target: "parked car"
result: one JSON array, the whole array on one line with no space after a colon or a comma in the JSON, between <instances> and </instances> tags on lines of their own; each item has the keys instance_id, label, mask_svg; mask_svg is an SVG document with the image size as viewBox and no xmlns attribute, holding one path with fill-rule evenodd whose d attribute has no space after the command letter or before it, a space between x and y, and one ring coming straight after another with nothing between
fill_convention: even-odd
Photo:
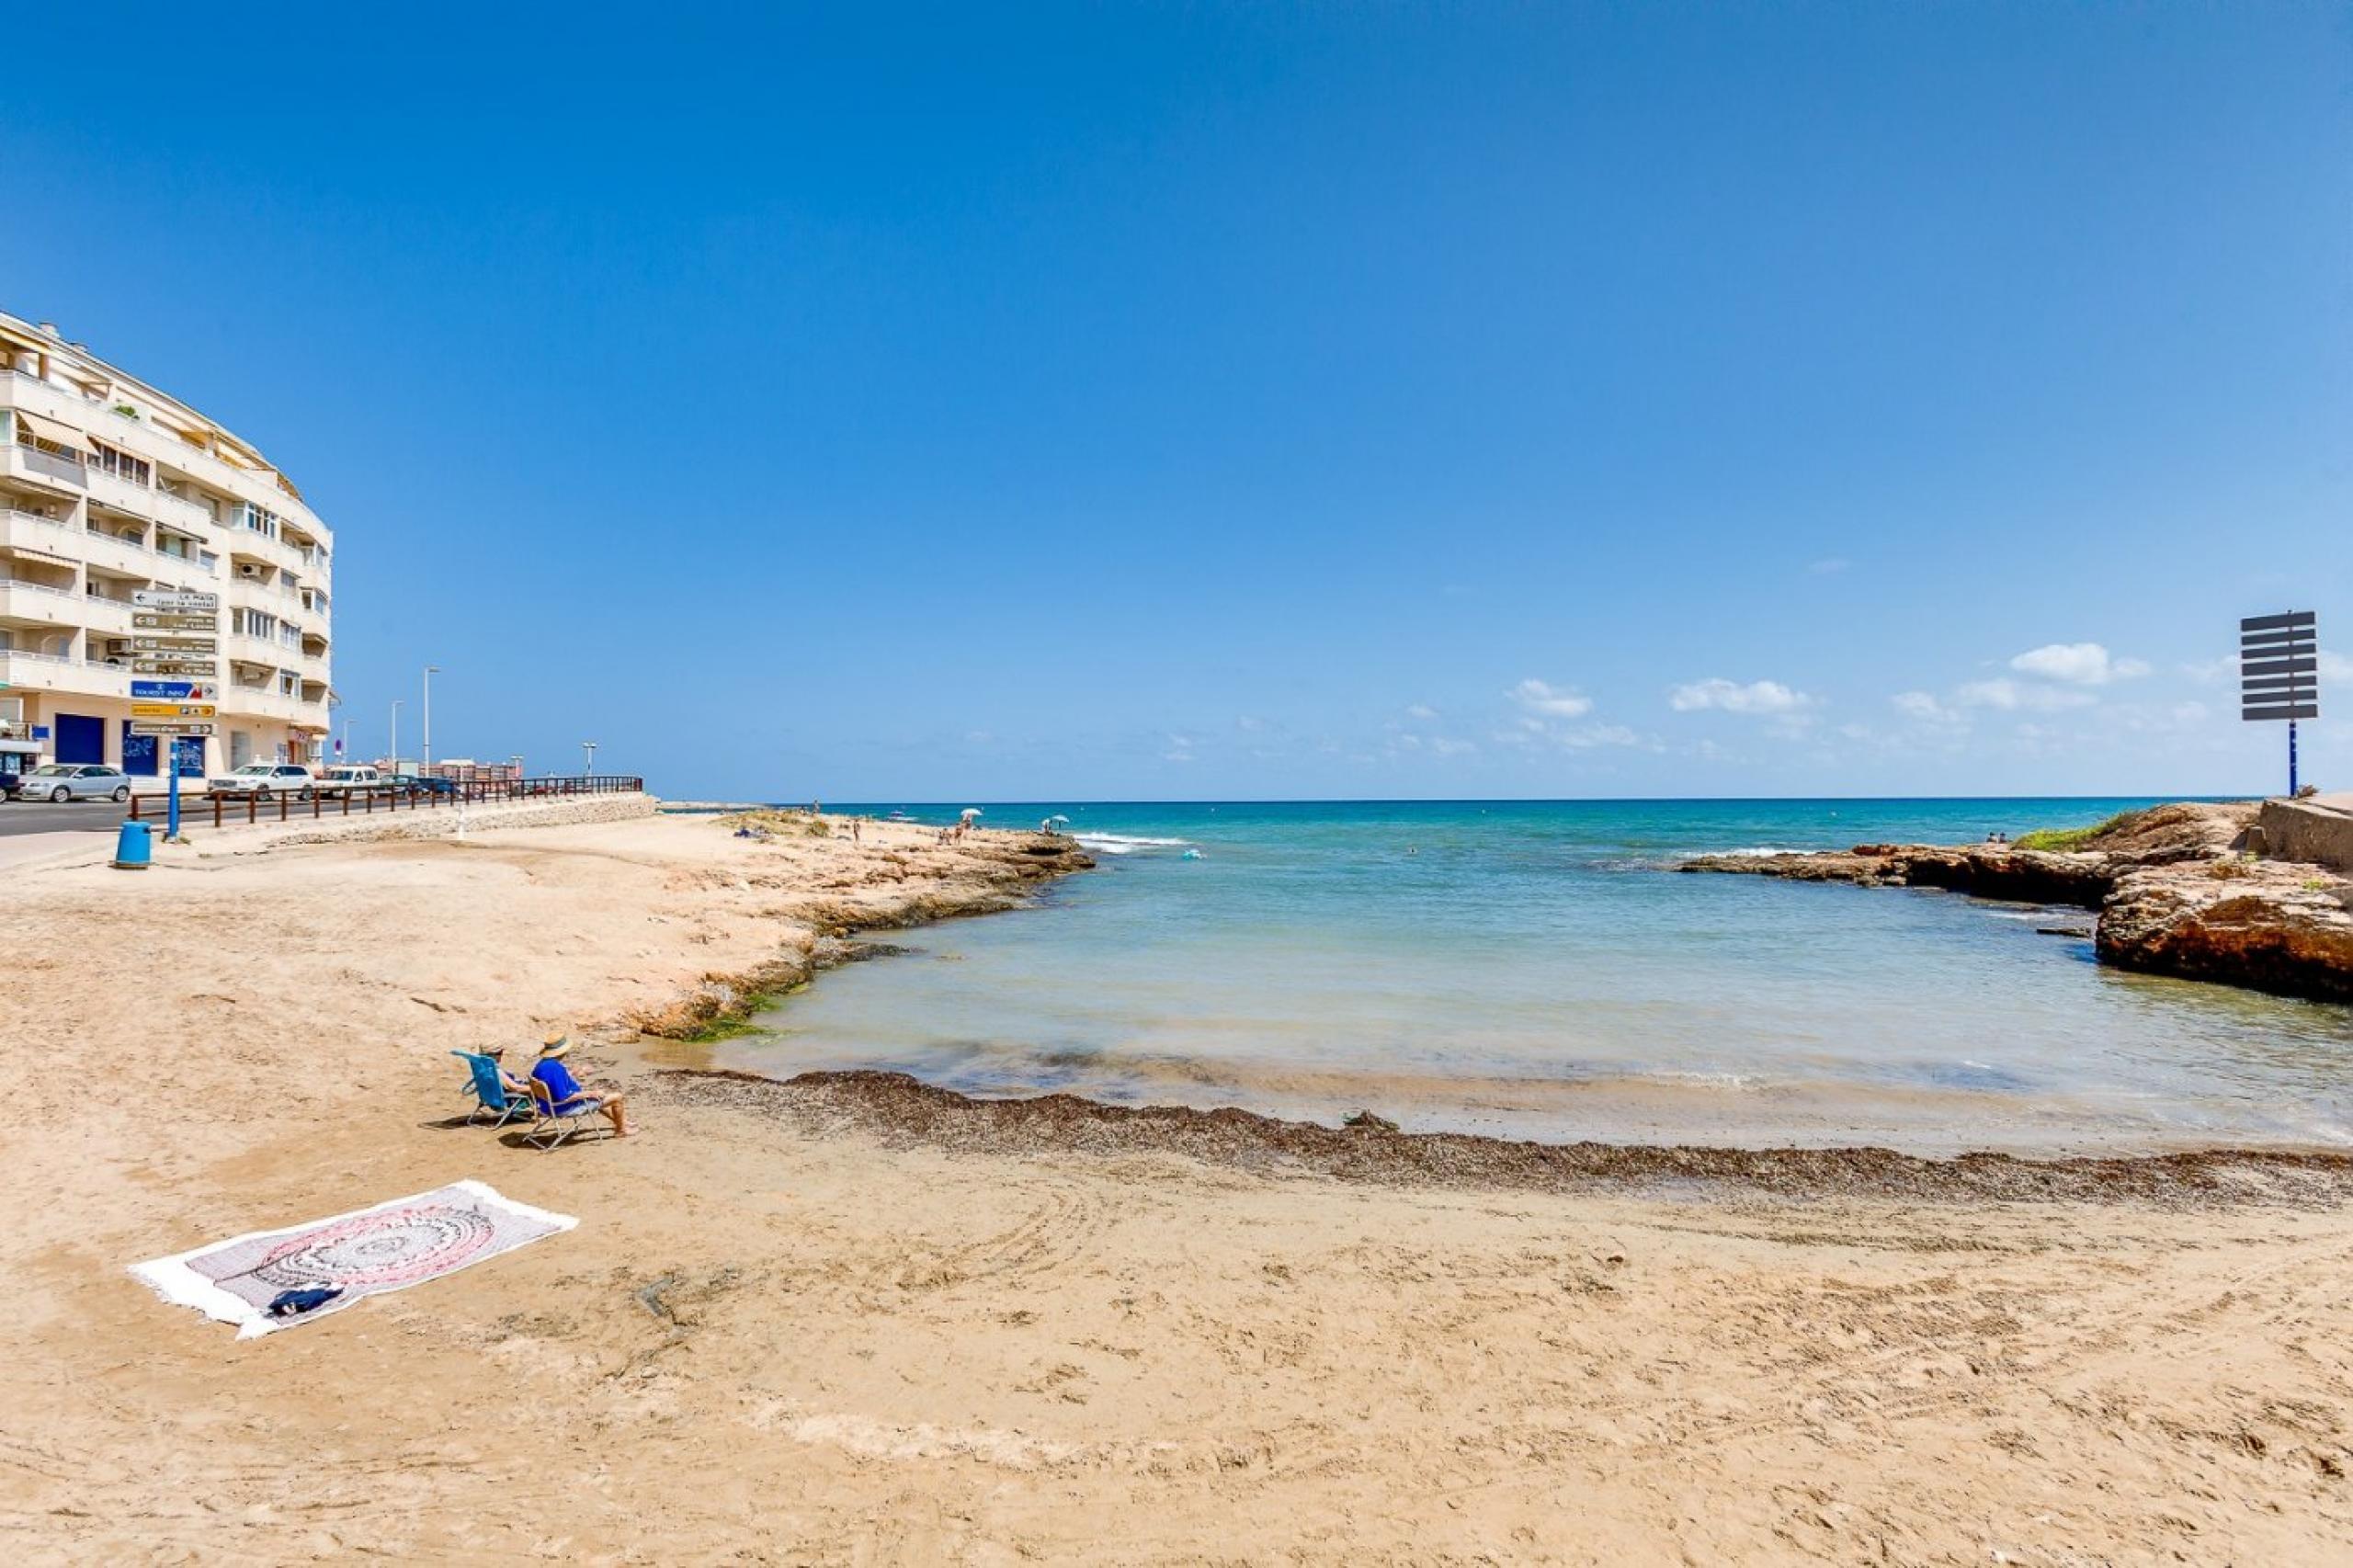
<instances>
[{"instance_id":1,"label":"parked car","mask_svg":"<svg viewBox=\"0 0 2353 1568\"><path fill-rule=\"evenodd\" d=\"M290 795L297 799L310 799L317 782L308 768L297 764L252 762L236 768L228 774L207 779L208 795L249 795L265 801L275 793Z\"/></svg>"},{"instance_id":2,"label":"parked car","mask_svg":"<svg viewBox=\"0 0 2353 1568\"><path fill-rule=\"evenodd\" d=\"M50 763L20 775L9 775L8 794L13 799L63 802L71 800L108 799L118 802L129 801L131 791L129 777L119 768L101 765Z\"/></svg>"},{"instance_id":3,"label":"parked car","mask_svg":"<svg viewBox=\"0 0 2353 1568\"><path fill-rule=\"evenodd\" d=\"M455 781L436 776L422 776L415 774L398 774L385 781L410 794L426 794L449 797L459 792Z\"/></svg>"},{"instance_id":4,"label":"parked car","mask_svg":"<svg viewBox=\"0 0 2353 1568\"><path fill-rule=\"evenodd\" d=\"M376 790L390 782L373 766L347 765L329 767L315 782L315 790L322 794L338 794Z\"/></svg>"}]
</instances>

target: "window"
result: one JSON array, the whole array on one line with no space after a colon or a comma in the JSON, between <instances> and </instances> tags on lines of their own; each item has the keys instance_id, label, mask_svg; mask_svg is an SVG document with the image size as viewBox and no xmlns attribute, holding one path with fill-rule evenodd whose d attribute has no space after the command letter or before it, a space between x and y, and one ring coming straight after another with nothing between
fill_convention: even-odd
<instances>
[{"instance_id":1,"label":"window","mask_svg":"<svg viewBox=\"0 0 2353 1568\"><path fill-rule=\"evenodd\" d=\"M144 487L151 483L153 468L147 462L93 439L89 443L88 466Z\"/></svg>"}]
</instances>

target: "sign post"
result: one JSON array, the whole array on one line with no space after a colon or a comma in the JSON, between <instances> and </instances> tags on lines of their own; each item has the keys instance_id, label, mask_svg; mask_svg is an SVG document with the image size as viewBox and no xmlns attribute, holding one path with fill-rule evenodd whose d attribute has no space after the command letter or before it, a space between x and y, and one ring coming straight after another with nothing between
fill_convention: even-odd
<instances>
[{"instance_id":1,"label":"sign post","mask_svg":"<svg viewBox=\"0 0 2353 1568\"><path fill-rule=\"evenodd\" d=\"M211 592L150 590L133 592L135 631L203 634L141 637L133 641L134 674L158 676L201 676L204 680L133 680L133 733L157 736L167 777L167 844L181 838L180 758L178 742L182 736L209 737L216 732L217 709L211 702L218 674L219 596Z\"/></svg>"},{"instance_id":2,"label":"sign post","mask_svg":"<svg viewBox=\"0 0 2353 1568\"><path fill-rule=\"evenodd\" d=\"M2318 718L2316 613L2302 611L2246 618L2241 620L2242 717L2248 722L2284 720L2288 725L2289 798L2292 800L2299 790L2297 722Z\"/></svg>"}]
</instances>

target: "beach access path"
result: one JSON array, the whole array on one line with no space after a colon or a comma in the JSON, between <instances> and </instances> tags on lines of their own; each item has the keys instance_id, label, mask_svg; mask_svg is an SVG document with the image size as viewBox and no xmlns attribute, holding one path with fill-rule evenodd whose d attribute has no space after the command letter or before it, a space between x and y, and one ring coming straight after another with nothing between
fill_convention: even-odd
<instances>
[{"instance_id":1,"label":"beach access path","mask_svg":"<svg viewBox=\"0 0 2353 1568\"><path fill-rule=\"evenodd\" d=\"M44 865L13 875L0 918L0 1077L10 1220L1 1230L0 1525L20 1562L179 1559L296 1562L364 1551L398 1560L640 1562L2343 1562L2353 1550L2353 1223L2343 1205L2182 1187L2069 1201L1942 1201L1701 1183L1529 1192L1464 1181L1383 1182L1124 1145L1108 1153L962 1147L820 1093L689 1077L705 1048L628 1033L740 993L712 978L791 972L841 926L998 907L1040 885L1012 835L940 846L922 829L754 843L705 818L640 819L407 841L341 842L177 858L146 874ZM471 1177L582 1221L567 1234L290 1333L244 1343L129 1279L131 1262ZM527 1043L552 1026L579 1030L584 1075L624 1078L642 1136L540 1153L464 1125L453 1048Z\"/></svg>"}]
</instances>

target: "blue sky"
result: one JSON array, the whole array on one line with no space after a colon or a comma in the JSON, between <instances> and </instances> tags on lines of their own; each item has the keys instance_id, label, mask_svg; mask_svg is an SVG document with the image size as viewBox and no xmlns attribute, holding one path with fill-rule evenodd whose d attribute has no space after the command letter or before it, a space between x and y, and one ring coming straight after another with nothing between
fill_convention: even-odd
<instances>
[{"instance_id":1,"label":"blue sky","mask_svg":"<svg viewBox=\"0 0 2353 1568\"><path fill-rule=\"evenodd\" d=\"M395 34L355 11L43 17L41 50L76 68L17 72L0 121L10 202L0 308L43 321L218 416L282 462L338 534L336 680L363 754L435 662L436 749L573 766L582 738L676 793L848 799L2243 791L2279 787L2280 735L2238 722L2224 668L2237 616L2295 607L2353 630L2353 28L2341 6L1196 6L409 9ZM2307 726L2308 777L2353 787L2346 719Z\"/></svg>"}]
</instances>

